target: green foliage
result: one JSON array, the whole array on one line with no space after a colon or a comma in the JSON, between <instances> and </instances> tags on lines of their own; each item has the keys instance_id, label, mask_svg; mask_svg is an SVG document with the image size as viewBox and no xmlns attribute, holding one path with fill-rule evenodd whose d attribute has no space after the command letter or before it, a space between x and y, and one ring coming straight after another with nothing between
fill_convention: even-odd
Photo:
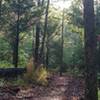
<instances>
[{"instance_id":1,"label":"green foliage","mask_svg":"<svg viewBox=\"0 0 100 100\"><path fill-rule=\"evenodd\" d=\"M9 42L4 38L6 37L1 36L0 39L0 60L5 60L10 61L11 59L11 48Z\"/></svg>"},{"instance_id":2,"label":"green foliage","mask_svg":"<svg viewBox=\"0 0 100 100\"><path fill-rule=\"evenodd\" d=\"M20 32L19 39L20 37L19 44L19 63L18 63L20 67L25 67L27 64L29 58L32 57L34 50L35 46L35 42L36 34L35 36L36 28L35 30L36 22L37 24L39 18L40 22L40 44L39 51L40 53L41 42L42 36L43 38L44 26L44 19L46 7L46 1L43 6L44 7L37 7L37 3L36 5L37 0L21 0L19 5L18 1L17 3L17 0L5 0L5 1L2 5L2 17L0 20L0 46L0 67L8 67L12 66L11 62L12 62L12 51L13 42L15 38L16 30L16 23L17 13L20 8L20 26L19 24L20 30L19 28ZM74 0L71 6L67 11L65 8L64 33L64 40L63 59L63 67L67 72L67 69L71 67L73 69L71 66L72 64L75 67L77 67L77 65L83 65L84 63L84 50L83 52L84 42L83 44L84 38L83 21L82 2L79 0ZM62 12L58 9L54 8L51 4L50 6L48 18L48 27L47 31L49 38L49 63L48 67L52 69L59 70L60 65L61 61L61 37L62 21L61 23L62 17ZM100 29L99 30L100 18L100 7L96 5L95 6L97 7L96 14L96 25L98 25L98 27L96 29L96 33L100 34L99 33ZM74 72L77 73L78 69L76 68L75 69L72 73ZM46 46L45 48L44 52L46 55ZM46 37L45 44L46 45L47 39ZM42 72L45 73L45 72L46 71Z\"/></svg>"},{"instance_id":3,"label":"green foliage","mask_svg":"<svg viewBox=\"0 0 100 100\"><path fill-rule=\"evenodd\" d=\"M98 100L100 100L100 89L98 92Z\"/></svg>"},{"instance_id":4,"label":"green foliage","mask_svg":"<svg viewBox=\"0 0 100 100\"><path fill-rule=\"evenodd\" d=\"M71 68L70 65L66 72L68 74L75 76L82 76L83 75L82 72L80 72L79 68L77 66L73 68Z\"/></svg>"},{"instance_id":5,"label":"green foliage","mask_svg":"<svg viewBox=\"0 0 100 100\"><path fill-rule=\"evenodd\" d=\"M73 24L74 26L83 27L83 15L82 10L83 12L82 5L82 1L80 0L74 0L72 3L72 4L69 11L67 12L70 19L69 22L69 24Z\"/></svg>"},{"instance_id":6,"label":"green foliage","mask_svg":"<svg viewBox=\"0 0 100 100\"><path fill-rule=\"evenodd\" d=\"M19 66L25 67L27 64L27 60L28 56L26 52L25 54L25 51L21 49L20 48L19 55Z\"/></svg>"},{"instance_id":7,"label":"green foliage","mask_svg":"<svg viewBox=\"0 0 100 100\"><path fill-rule=\"evenodd\" d=\"M2 60L4 61L0 61L0 68L13 68L13 66L10 62L5 60L6 61Z\"/></svg>"}]
</instances>

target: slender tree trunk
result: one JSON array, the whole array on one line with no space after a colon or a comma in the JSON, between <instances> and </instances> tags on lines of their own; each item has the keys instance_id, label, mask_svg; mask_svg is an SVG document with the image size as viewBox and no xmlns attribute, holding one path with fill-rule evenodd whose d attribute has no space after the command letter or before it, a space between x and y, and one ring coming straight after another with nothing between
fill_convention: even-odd
<instances>
[{"instance_id":1,"label":"slender tree trunk","mask_svg":"<svg viewBox=\"0 0 100 100\"><path fill-rule=\"evenodd\" d=\"M40 39L39 40L40 34L40 27L39 23L37 23L36 28L36 34L35 47L35 56L34 54L35 60L35 67L37 67L37 65L39 62L38 63L39 57L38 59L39 55L39 51Z\"/></svg>"},{"instance_id":2,"label":"slender tree trunk","mask_svg":"<svg viewBox=\"0 0 100 100\"><path fill-rule=\"evenodd\" d=\"M2 28L2 23L1 25L2 19L2 0L0 0L0 29L3 29ZM0 30L0 31L1 31L2 30Z\"/></svg>"},{"instance_id":3,"label":"slender tree trunk","mask_svg":"<svg viewBox=\"0 0 100 100\"><path fill-rule=\"evenodd\" d=\"M98 68L98 72L100 72L100 67L99 69L100 63L100 41L98 41L98 47L97 60Z\"/></svg>"},{"instance_id":4,"label":"slender tree trunk","mask_svg":"<svg viewBox=\"0 0 100 100\"><path fill-rule=\"evenodd\" d=\"M47 6L45 14L45 21L44 28L44 32L42 40L42 44L40 53L40 57L42 61L43 65L45 61L43 60L45 60L44 55L45 42L45 40L47 33L47 29L48 17L48 13L50 0L47 1Z\"/></svg>"},{"instance_id":5,"label":"slender tree trunk","mask_svg":"<svg viewBox=\"0 0 100 100\"><path fill-rule=\"evenodd\" d=\"M100 72L100 67L99 69L100 63L100 38L99 40L100 36L99 34L97 37L97 47L98 45L97 54L97 62L98 72ZM99 15L99 0L96 0L96 19L95 17L96 21L95 19L96 23L96 27L98 27L98 24L100 24L99 18L100 20Z\"/></svg>"},{"instance_id":6,"label":"slender tree trunk","mask_svg":"<svg viewBox=\"0 0 100 100\"><path fill-rule=\"evenodd\" d=\"M94 1L92 0L84 0L84 20L85 36L85 63L86 71L85 69L86 74L85 72L86 83L86 87L85 96L86 96L85 100L97 100L97 80L96 65L96 40L95 29L95 25L94 10Z\"/></svg>"},{"instance_id":7,"label":"slender tree trunk","mask_svg":"<svg viewBox=\"0 0 100 100\"><path fill-rule=\"evenodd\" d=\"M44 0L42 0L42 7L44 4Z\"/></svg>"},{"instance_id":8,"label":"slender tree trunk","mask_svg":"<svg viewBox=\"0 0 100 100\"><path fill-rule=\"evenodd\" d=\"M61 41L61 59L60 70L60 74L62 77L63 69L63 49L64 39L64 35L63 37L64 33L64 9L63 9L62 22L62 28Z\"/></svg>"},{"instance_id":9,"label":"slender tree trunk","mask_svg":"<svg viewBox=\"0 0 100 100\"><path fill-rule=\"evenodd\" d=\"M49 45L49 34L47 34L47 38L46 49L47 49L46 54L46 66L48 69L49 61L49 48L50 50Z\"/></svg>"},{"instance_id":10,"label":"slender tree trunk","mask_svg":"<svg viewBox=\"0 0 100 100\"><path fill-rule=\"evenodd\" d=\"M1 20L2 10L2 0L0 0L0 18Z\"/></svg>"},{"instance_id":11,"label":"slender tree trunk","mask_svg":"<svg viewBox=\"0 0 100 100\"><path fill-rule=\"evenodd\" d=\"M35 52L33 56L33 57L35 61L35 68L37 68L39 61L39 51L40 39L40 20L38 20L38 22L36 24L36 33L35 46ZM36 1L38 2L37 6L39 7L40 5L40 0ZM33 60L33 62L34 62L34 61Z\"/></svg>"},{"instance_id":12,"label":"slender tree trunk","mask_svg":"<svg viewBox=\"0 0 100 100\"><path fill-rule=\"evenodd\" d=\"M49 39L48 26L48 12L49 8L50 0L48 0L47 9L47 38L46 49L47 49L46 54L46 67L48 67L49 63L49 48L50 50L49 45Z\"/></svg>"},{"instance_id":13,"label":"slender tree trunk","mask_svg":"<svg viewBox=\"0 0 100 100\"><path fill-rule=\"evenodd\" d=\"M17 11L17 15L16 28L16 33L13 47L13 61L14 67L18 67L18 53L19 41L19 37L20 29L19 31L20 19L20 7L19 3L20 5L20 0L18 0L18 6Z\"/></svg>"}]
</instances>

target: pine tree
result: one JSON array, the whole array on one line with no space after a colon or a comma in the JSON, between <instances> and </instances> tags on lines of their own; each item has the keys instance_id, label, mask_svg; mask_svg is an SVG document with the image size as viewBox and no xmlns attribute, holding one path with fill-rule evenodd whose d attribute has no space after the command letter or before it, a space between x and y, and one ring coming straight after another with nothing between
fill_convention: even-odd
<instances>
[{"instance_id":1,"label":"pine tree","mask_svg":"<svg viewBox=\"0 0 100 100\"><path fill-rule=\"evenodd\" d=\"M92 0L84 0L84 19L85 35L85 66L86 68L85 73L86 77L85 75L86 81L86 93L85 91L86 100L97 100L97 80L96 65L96 38L95 29L95 25L94 10L94 1Z\"/></svg>"},{"instance_id":2,"label":"pine tree","mask_svg":"<svg viewBox=\"0 0 100 100\"><path fill-rule=\"evenodd\" d=\"M11 40L10 40L12 48L13 56L13 63L14 67L18 67L18 63L19 57L18 58L19 47L20 37L20 33L24 31L24 32L27 31L28 27L26 26L28 26L28 22L31 20L32 12L30 9L33 7L34 3L32 0L31 1L25 0L13 0L9 2L9 12L11 16L10 17L10 22L9 26L10 36Z\"/></svg>"}]
</instances>

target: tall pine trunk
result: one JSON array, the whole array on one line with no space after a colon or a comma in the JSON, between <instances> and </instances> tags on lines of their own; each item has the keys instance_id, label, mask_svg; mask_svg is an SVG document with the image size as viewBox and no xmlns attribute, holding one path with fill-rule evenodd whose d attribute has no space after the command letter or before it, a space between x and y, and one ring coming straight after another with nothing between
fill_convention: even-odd
<instances>
[{"instance_id":1,"label":"tall pine trunk","mask_svg":"<svg viewBox=\"0 0 100 100\"><path fill-rule=\"evenodd\" d=\"M60 75L62 75L63 71L63 49L64 39L64 35L63 37L64 33L64 10L63 8L62 21L62 29L61 33L62 31L61 36L61 57L60 70Z\"/></svg>"},{"instance_id":2,"label":"tall pine trunk","mask_svg":"<svg viewBox=\"0 0 100 100\"><path fill-rule=\"evenodd\" d=\"M37 68L39 61L39 51L40 39L40 18L36 24L36 32L35 45L35 51L34 56L33 54L34 59L33 63L35 63L35 68ZM40 7L40 0L38 0L37 3L37 7Z\"/></svg>"},{"instance_id":3,"label":"tall pine trunk","mask_svg":"<svg viewBox=\"0 0 100 100\"><path fill-rule=\"evenodd\" d=\"M42 7L44 5L44 1L46 0L42 0L42 5L41 3Z\"/></svg>"},{"instance_id":4,"label":"tall pine trunk","mask_svg":"<svg viewBox=\"0 0 100 100\"><path fill-rule=\"evenodd\" d=\"M35 66L36 68L39 62L39 51L40 39L39 40L40 34L40 26L38 22L36 25L36 33L35 46L35 51L34 56L35 62Z\"/></svg>"},{"instance_id":5,"label":"tall pine trunk","mask_svg":"<svg viewBox=\"0 0 100 100\"><path fill-rule=\"evenodd\" d=\"M47 9L46 7L47 12L46 10L47 16L46 15L47 18L44 18L47 19L47 20L45 20L46 22L46 30L47 36L46 49L46 67L48 67L49 63L49 48L50 50L49 45L49 35L48 28L48 16L49 8L50 0L48 0L47 5Z\"/></svg>"},{"instance_id":6,"label":"tall pine trunk","mask_svg":"<svg viewBox=\"0 0 100 100\"><path fill-rule=\"evenodd\" d=\"M48 69L49 61L49 48L50 50L49 45L49 35L48 33L47 37L46 50L46 66Z\"/></svg>"},{"instance_id":7,"label":"tall pine trunk","mask_svg":"<svg viewBox=\"0 0 100 100\"><path fill-rule=\"evenodd\" d=\"M47 29L48 17L48 13L50 0L48 0L47 3L47 5L45 15L45 19L44 28L44 32L42 40L42 44L40 52L40 57L42 61L43 64L45 64L45 56L44 52L45 46L45 41L47 33Z\"/></svg>"},{"instance_id":8,"label":"tall pine trunk","mask_svg":"<svg viewBox=\"0 0 100 100\"><path fill-rule=\"evenodd\" d=\"M0 29L3 29L2 28L2 23L1 25L2 19L2 0L0 0ZM1 31L2 30L0 30L0 31Z\"/></svg>"},{"instance_id":9,"label":"tall pine trunk","mask_svg":"<svg viewBox=\"0 0 100 100\"><path fill-rule=\"evenodd\" d=\"M18 67L18 55L19 41L19 37L20 29L19 31L20 19L20 0L18 0L17 4L18 2L17 15L16 28L16 32L13 45L13 61L14 67Z\"/></svg>"},{"instance_id":10,"label":"tall pine trunk","mask_svg":"<svg viewBox=\"0 0 100 100\"><path fill-rule=\"evenodd\" d=\"M96 64L96 38L95 29L95 25L94 10L94 1L92 0L84 0L84 20L85 36L85 66L86 70L85 71L86 87L85 96L86 96L85 100L97 100L97 79Z\"/></svg>"},{"instance_id":11,"label":"tall pine trunk","mask_svg":"<svg viewBox=\"0 0 100 100\"><path fill-rule=\"evenodd\" d=\"M1 21L2 9L2 0L0 0L0 19Z\"/></svg>"}]
</instances>

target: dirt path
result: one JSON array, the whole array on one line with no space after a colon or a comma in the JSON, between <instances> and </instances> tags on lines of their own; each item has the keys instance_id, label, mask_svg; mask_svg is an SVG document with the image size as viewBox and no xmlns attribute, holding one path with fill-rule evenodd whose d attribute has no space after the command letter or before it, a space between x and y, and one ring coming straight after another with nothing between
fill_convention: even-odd
<instances>
[{"instance_id":1,"label":"dirt path","mask_svg":"<svg viewBox=\"0 0 100 100\"><path fill-rule=\"evenodd\" d=\"M81 78L77 78L69 76L65 76L61 77L57 76L54 76L50 81L48 86L47 87L39 86L35 86L30 88L24 89L19 89L17 86L14 90L14 88L11 89L11 87L7 87L0 89L0 100L80 100L80 98L84 98L84 80ZM17 93L14 92L16 89Z\"/></svg>"}]
</instances>

